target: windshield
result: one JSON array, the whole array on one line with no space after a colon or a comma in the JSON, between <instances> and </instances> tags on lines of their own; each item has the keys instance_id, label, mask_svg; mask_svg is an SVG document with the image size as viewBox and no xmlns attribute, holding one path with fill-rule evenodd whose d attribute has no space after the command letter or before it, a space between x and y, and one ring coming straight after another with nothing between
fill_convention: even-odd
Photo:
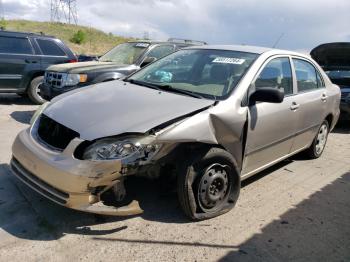
<instances>
[{"instance_id":1,"label":"windshield","mask_svg":"<svg viewBox=\"0 0 350 262\"><path fill-rule=\"evenodd\" d=\"M136 61L145 50L151 44L147 43L143 43L140 42L136 43L124 43L117 46L112 49L100 58L99 61L104 62L114 62L120 64L130 65L135 63Z\"/></svg>"},{"instance_id":2,"label":"windshield","mask_svg":"<svg viewBox=\"0 0 350 262\"><path fill-rule=\"evenodd\" d=\"M157 86L159 88L166 87L167 91L177 90L178 91L195 94L198 96L216 100L227 98L257 56L256 54L234 51L220 50L188 49L178 51L155 62L131 76L127 81L133 81L139 83L143 83Z\"/></svg>"}]
</instances>

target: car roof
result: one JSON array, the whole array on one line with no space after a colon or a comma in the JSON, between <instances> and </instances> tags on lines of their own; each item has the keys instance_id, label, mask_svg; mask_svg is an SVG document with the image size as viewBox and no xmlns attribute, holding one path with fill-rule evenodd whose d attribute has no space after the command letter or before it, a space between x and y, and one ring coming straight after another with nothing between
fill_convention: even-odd
<instances>
[{"instance_id":1,"label":"car roof","mask_svg":"<svg viewBox=\"0 0 350 262\"><path fill-rule=\"evenodd\" d=\"M295 55L310 58L309 56L304 54L292 51L285 50L266 47L255 46L243 45L202 45L204 46L187 47L184 49L192 49L194 48L199 49L203 49L220 50L235 51L251 53L260 54L258 55L265 53L271 53L271 55L276 54Z\"/></svg>"},{"instance_id":2,"label":"car roof","mask_svg":"<svg viewBox=\"0 0 350 262\"><path fill-rule=\"evenodd\" d=\"M56 39L56 37L43 34L34 33L28 32L24 32L10 31L0 30L0 35L13 36L17 36L28 37L26 36L41 37L52 38Z\"/></svg>"}]
</instances>

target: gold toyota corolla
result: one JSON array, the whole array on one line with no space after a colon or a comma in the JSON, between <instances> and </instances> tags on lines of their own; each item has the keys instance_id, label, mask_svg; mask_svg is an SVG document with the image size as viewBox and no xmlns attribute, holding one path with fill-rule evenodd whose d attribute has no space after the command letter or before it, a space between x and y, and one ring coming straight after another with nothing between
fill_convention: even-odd
<instances>
[{"instance_id":1,"label":"gold toyota corolla","mask_svg":"<svg viewBox=\"0 0 350 262\"><path fill-rule=\"evenodd\" d=\"M301 151L311 158L320 157L325 147L328 134L337 121L339 114L340 91L338 86L332 84L321 68L309 57L293 52L249 46L203 46L183 49L153 63L122 81L113 81L79 89L64 94L56 98L49 104L44 104L33 117L31 126L18 135L13 145L13 157L11 165L15 175L34 190L57 203L77 210L110 215L125 215L140 214L142 210L136 200L130 201L128 205L124 205L126 192L124 182L130 175L143 176L152 179L160 178L176 188L181 208L192 219L197 220L210 218L225 213L234 207L240 193L240 181ZM113 203L104 201L104 195L114 193L115 199Z\"/></svg>"}]
</instances>

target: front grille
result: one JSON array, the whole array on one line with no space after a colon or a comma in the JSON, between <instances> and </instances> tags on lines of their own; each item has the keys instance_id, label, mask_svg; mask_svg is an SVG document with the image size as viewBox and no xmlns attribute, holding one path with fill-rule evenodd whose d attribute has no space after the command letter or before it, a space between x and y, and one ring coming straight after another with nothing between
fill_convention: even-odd
<instances>
[{"instance_id":1,"label":"front grille","mask_svg":"<svg viewBox=\"0 0 350 262\"><path fill-rule=\"evenodd\" d=\"M45 73L45 75L44 80L47 85L57 88L61 88L64 86L64 82L65 76L67 74L62 73L52 72L49 71Z\"/></svg>"},{"instance_id":2,"label":"front grille","mask_svg":"<svg viewBox=\"0 0 350 262\"><path fill-rule=\"evenodd\" d=\"M59 204L65 205L66 204L69 197L69 194L58 189L54 187L53 187L34 175L26 169L14 158L12 158L11 163L11 168L15 176L30 187L47 198Z\"/></svg>"},{"instance_id":3,"label":"front grille","mask_svg":"<svg viewBox=\"0 0 350 262\"><path fill-rule=\"evenodd\" d=\"M70 129L50 118L43 114L40 116L37 133L39 138L48 145L60 150L64 150L73 139L80 136L76 131Z\"/></svg>"}]
</instances>

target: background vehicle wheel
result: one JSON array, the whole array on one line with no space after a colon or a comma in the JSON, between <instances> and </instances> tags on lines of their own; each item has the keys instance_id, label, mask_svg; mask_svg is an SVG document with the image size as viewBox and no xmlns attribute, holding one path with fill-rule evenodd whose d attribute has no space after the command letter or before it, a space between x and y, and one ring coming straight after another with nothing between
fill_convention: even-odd
<instances>
[{"instance_id":1,"label":"background vehicle wheel","mask_svg":"<svg viewBox=\"0 0 350 262\"><path fill-rule=\"evenodd\" d=\"M29 87L28 88L27 92L29 97L31 101L38 105L42 104L47 101L41 97L39 93L39 86L42 84L44 76L39 76L37 77L35 77L31 82Z\"/></svg>"},{"instance_id":2,"label":"background vehicle wheel","mask_svg":"<svg viewBox=\"0 0 350 262\"><path fill-rule=\"evenodd\" d=\"M329 131L329 126L328 121L324 120L319 129L314 139L312 144L305 152L308 158L314 159L319 158L322 154L326 145L327 140Z\"/></svg>"},{"instance_id":3,"label":"background vehicle wheel","mask_svg":"<svg viewBox=\"0 0 350 262\"><path fill-rule=\"evenodd\" d=\"M181 208L187 216L193 220L202 220L218 216L231 210L234 206L238 198L240 190L240 179L239 174L235 167L233 157L226 151L219 148L212 148L198 152L190 152L194 157L184 162L178 170L177 181L177 192Z\"/></svg>"}]
</instances>

